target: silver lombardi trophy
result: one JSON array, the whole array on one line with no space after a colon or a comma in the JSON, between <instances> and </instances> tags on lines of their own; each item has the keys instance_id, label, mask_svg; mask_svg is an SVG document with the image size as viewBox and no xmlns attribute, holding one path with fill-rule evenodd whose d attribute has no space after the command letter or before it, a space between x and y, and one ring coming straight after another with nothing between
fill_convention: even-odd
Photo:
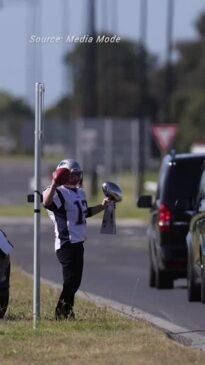
<instances>
[{"instance_id":1,"label":"silver lombardi trophy","mask_svg":"<svg viewBox=\"0 0 205 365\"><path fill-rule=\"evenodd\" d=\"M107 198L108 197L111 201L111 203L105 208L101 229L101 233L106 234L116 234L116 226L115 211L116 203L121 201L123 195L121 190L119 186L116 184L112 182L106 182L102 184L102 188L103 192Z\"/></svg>"}]
</instances>

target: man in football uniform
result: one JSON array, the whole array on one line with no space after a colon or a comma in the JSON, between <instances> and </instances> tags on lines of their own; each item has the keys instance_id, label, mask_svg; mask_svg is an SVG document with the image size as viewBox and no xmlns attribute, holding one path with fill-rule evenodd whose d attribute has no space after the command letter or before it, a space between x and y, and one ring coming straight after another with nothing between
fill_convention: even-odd
<instances>
[{"instance_id":1,"label":"man in football uniform","mask_svg":"<svg viewBox=\"0 0 205 365\"><path fill-rule=\"evenodd\" d=\"M74 318L74 314L73 310L75 293L76 293L81 283L83 268L83 260L84 248L83 244L86 239L86 218L94 215L102 211L110 202L108 198L104 198L103 203L93 207L88 207L85 193L82 186L83 178L83 173L78 163L71 159L61 161L53 175L51 186L44 191L43 196L43 202L44 206L48 211L49 216L54 224L55 230L55 249L57 257L62 266L63 276L63 288L58 301L55 312L55 317L57 320Z\"/></svg>"}]
</instances>

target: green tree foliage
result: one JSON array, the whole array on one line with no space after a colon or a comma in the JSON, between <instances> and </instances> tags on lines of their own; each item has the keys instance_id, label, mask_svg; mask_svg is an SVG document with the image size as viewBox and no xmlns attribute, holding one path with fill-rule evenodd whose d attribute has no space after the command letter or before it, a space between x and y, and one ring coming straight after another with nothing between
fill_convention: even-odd
<instances>
[{"instance_id":1,"label":"green tree foliage","mask_svg":"<svg viewBox=\"0 0 205 365\"><path fill-rule=\"evenodd\" d=\"M174 120L180 122L180 132L178 138L177 145L177 149L182 152L185 151L189 151L191 146L193 142L198 141L205 142L204 138L205 134L205 93L202 91L189 91L185 92L179 92L174 95L173 106L173 112Z\"/></svg>"},{"instance_id":2,"label":"green tree foliage","mask_svg":"<svg viewBox=\"0 0 205 365\"><path fill-rule=\"evenodd\" d=\"M180 124L180 131L176 144L177 150L184 151L189 151L192 144L197 141L203 138L205 131L205 61L205 13L202 13L196 21L195 26L197 32L197 36L195 40L180 41L175 45L175 49L177 57L171 69L172 75L172 86L173 90L171 98L171 117L169 122ZM162 66L152 74L152 76L150 84L153 92L155 91L159 107L156 121L166 123L167 121L165 110L166 98L166 86L165 82L166 78L166 66Z\"/></svg>"},{"instance_id":3,"label":"green tree foliage","mask_svg":"<svg viewBox=\"0 0 205 365\"><path fill-rule=\"evenodd\" d=\"M0 130L1 138L3 135L6 139L10 139L15 142L16 150L21 151L21 123L26 121L30 122L33 117L33 113L30 107L26 103L23 99L19 98L15 98L7 92L0 91Z\"/></svg>"},{"instance_id":4,"label":"green tree foliage","mask_svg":"<svg viewBox=\"0 0 205 365\"><path fill-rule=\"evenodd\" d=\"M31 109L22 98L15 98L8 93L1 91L0 94L0 115L1 119L5 117L5 118L9 119L10 118L30 118L34 115Z\"/></svg>"},{"instance_id":5,"label":"green tree foliage","mask_svg":"<svg viewBox=\"0 0 205 365\"><path fill-rule=\"evenodd\" d=\"M106 43L96 44L97 67L96 78L97 108L96 115L101 116L124 117L136 117L139 113L140 89L139 91L140 73L140 59L139 48L134 41L123 40L117 44ZM71 69L73 77L73 109L77 115L83 115L85 95L88 91L86 84L86 61L85 63L87 48L91 45L85 44L78 44L74 49L72 53L67 56L65 61ZM146 99L146 111L147 115L154 115L156 110L155 98L147 92ZM146 52L146 64L148 76L152 72L156 64L156 60L154 56Z\"/></svg>"},{"instance_id":6,"label":"green tree foliage","mask_svg":"<svg viewBox=\"0 0 205 365\"><path fill-rule=\"evenodd\" d=\"M176 60L170 69L172 85L173 90L171 100L171 116L170 120L167 119L165 106L168 100L165 79L166 81L167 70L166 66L158 66L156 57L146 51L146 66L148 85L143 103L147 116L151 117L154 122L168 122L179 123L181 132L178 137L177 147L181 150L189 150L192 143L202 138L204 134L205 94L205 13L202 13L196 21L195 28L197 32L197 36L195 40L191 40L181 41L176 44L175 49L177 55ZM92 74L96 76L96 86L97 102L95 97L92 102L97 104L95 112L97 116L105 116L129 118L140 116L142 102L140 88L142 66L141 65L141 49L139 45L129 40L122 40L119 44L102 43L96 45L95 53L97 61L96 68L97 72ZM50 112L50 115L60 113L61 108L67 108L72 115L77 116L84 116L86 97L88 90L86 62L87 53L89 45L86 43L82 44L77 44L64 60L70 69L73 80L73 93L69 100L60 101ZM91 66L95 67L95 62Z\"/></svg>"},{"instance_id":7,"label":"green tree foliage","mask_svg":"<svg viewBox=\"0 0 205 365\"><path fill-rule=\"evenodd\" d=\"M50 119L60 118L68 120L69 119L72 112L71 107L72 109L72 103L70 98L68 97L64 97L53 106L47 109L45 113L45 117L49 120Z\"/></svg>"},{"instance_id":8,"label":"green tree foliage","mask_svg":"<svg viewBox=\"0 0 205 365\"><path fill-rule=\"evenodd\" d=\"M172 102L172 113L173 121L178 121L180 124L180 133L177 145L180 150L189 150L193 142L195 142L202 139L205 134L205 53L205 13L200 15L195 24L198 35L197 39L194 41L182 41L176 44L176 48L178 55L178 59L175 65L174 70L176 78L175 93L174 91Z\"/></svg>"}]
</instances>

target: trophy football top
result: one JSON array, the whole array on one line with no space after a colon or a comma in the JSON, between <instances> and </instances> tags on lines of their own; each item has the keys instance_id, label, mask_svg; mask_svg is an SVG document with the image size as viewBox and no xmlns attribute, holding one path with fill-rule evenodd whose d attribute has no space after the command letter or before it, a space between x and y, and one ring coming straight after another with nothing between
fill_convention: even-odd
<instances>
[{"instance_id":1,"label":"trophy football top","mask_svg":"<svg viewBox=\"0 0 205 365\"><path fill-rule=\"evenodd\" d=\"M110 182L104 182L102 185L102 189L105 196L109 198L115 202L119 202L122 201L123 194L121 189L120 188L116 183Z\"/></svg>"}]
</instances>

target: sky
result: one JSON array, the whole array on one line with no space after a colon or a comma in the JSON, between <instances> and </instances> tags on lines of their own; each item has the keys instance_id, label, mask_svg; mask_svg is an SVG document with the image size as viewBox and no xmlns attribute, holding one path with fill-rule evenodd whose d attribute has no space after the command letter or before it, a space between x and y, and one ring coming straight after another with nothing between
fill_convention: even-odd
<instances>
[{"instance_id":1,"label":"sky","mask_svg":"<svg viewBox=\"0 0 205 365\"><path fill-rule=\"evenodd\" d=\"M31 15L32 7L27 4L32 4L32 0L1 0L0 5L3 1L3 6L0 7L0 43L1 47L0 60L0 88L9 92L16 96L24 97L30 100L34 98L33 87L31 95L31 87L28 83L32 81L30 69L32 65L34 54L33 49L34 45L29 43L32 26L32 19ZM66 24L66 34L77 35L86 34L86 0L39 0L41 5L41 35L59 37L64 33L62 24ZM139 37L139 10L140 0L97 0L97 30L100 31L104 27L122 37L130 38L137 41ZM45 83L45 106L49 107L59 100L65 88L65 72L62 66L62 57L69 46L62 42L55 44L43 44L37 54L41 55L42 63L42 69L40 79L35 81L40 81ZM148 24L147 45L149 50L157 54L162 62L165 57L166 43L165 45L166 33L166 18L167 0L148 0ZM205 0L175 0L174 42L181 39L192 39L196 37L196 33L194 27L194 23L201 11L205 10ZM63 3L67 2L68 9L67 14L63 10ZM63 23L62 19L67 19L67 22ZM39 35L38 30L34 34ZM118 14L117 19L116 23L116 14ZM117 5L117 12L115 5Z\"/></svg>"}]
</instances>

